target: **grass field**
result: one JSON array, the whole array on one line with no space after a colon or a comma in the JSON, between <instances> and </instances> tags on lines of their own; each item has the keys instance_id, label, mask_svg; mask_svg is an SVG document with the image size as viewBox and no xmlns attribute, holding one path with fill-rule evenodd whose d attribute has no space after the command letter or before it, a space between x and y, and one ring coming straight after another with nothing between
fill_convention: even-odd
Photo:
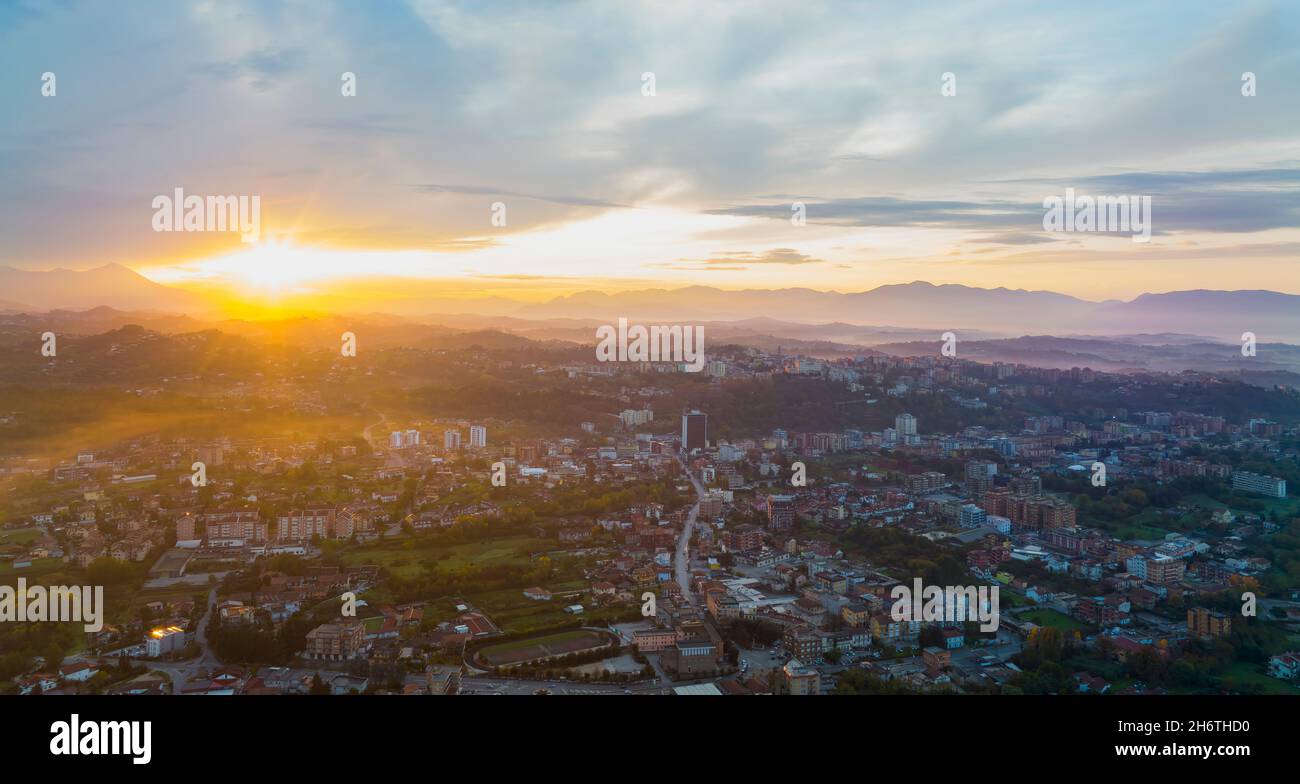
<instances>
[{"instance_id":1,"label":"grass field","mask_svg":"<svg viewBox=\"0 0 1300 784\"><path fill-rule=\"evenodd\" d=\"M15 570L11 561L0 561L0 576L26 577L30 580L33 575L47 576L62 573L67 573L67 565L59 558L44 558L33 561L31 566Z\"/></svg>"},{"instance_id":2,"label":"grass field","mask_svg":"<svg viewBox=\"0 0 1300 784\"><path fill-rule=\"evenodd\" d=\"M1086 631L1090 629L1088 625L1057 611L1043 608L1021 613L1018 617L1028 620L1040 626L1053 627L1065 632L1080 631Z\"/></svg>"},{"instance_id":3,"label":"grass field","mask_svg":"<svg viewBox=\"0 0 1300 784\"><path fill-rule=\"evenodd\" d=\"M534 601L523 596L520 588L468 593L467 598L491 617L506 633L519 634L563 624L572 620L573 616L564 612L564 607L576 602L557 597L549 602ZM550 583L547 587L557 594L570 590L583 588L585 583L575 581L564 583Z\"/></svg>"},{"instance_id":4,"label":"grass field","mask_svg":"<svg viewBox=\"0 0 1300 784\"><path fill-rule=\"evenodd\" d=\"M1197 493L1188 495L1183 498L1183 503L1212 510L1231 508L1237 512L1242 512L1242 507L1233 505L1237 498L1246 499L1262 504L1267 514L1276 511L1283 517L1290 517L1300 513L1300 497L1291 494L1286 498L1278 499L1248 494L1244 494L1229 496L1227 503L1218 501L1204 494Z\"/></svg>"},{"instance_id":5,"label":"grass field","mask_svg":"<svg viewBox=\"0 0 1300 784\"><path fill-rule=\"evenodd\" d=\"M522 639L487 647L478 652L478 657L484 662L495 666L510 665L551 657L581 652L606 644L608 638L593 632L582 630L573 630L537 637Z\"/></svg>"},{"instance_id":6,"label":"grass field","mask_svg":"<svg viewBox=\"0 0 1300 784\"><path fill-rule=\"evenodd\" d=\"M415 541L408 538L380 541L348 549L340 553L340 559L347 565L376 564L401 577L408 578L418 576L427 566L442 571L451 571L470 565L513 563L524 565L531 563L528 553L544 549L548 542L530 537L511 538L431 548L415 547Z\"/></svg>"},{"instance_id":7,"label":"grass field","mask_svg":"<svg viewBox=\"0 0 1300 784\"><path fill-rule=\"evenodd\" d=\"M1266 694L1279 694L1296 695L1300 694L1300 688L1295 684L1268 676L1263 665L1239 661L1233 663L1225 674L1223 679L1233 681L1240 686L1257 686Z\"/></svg>"},{"instance_id":8,"label":"grass field","mask_svg":"<svg viewBox=\"0 0 1300 784\"><path fill-rule=\"evenodd\" d=\"M22 528L0 529L0 546L15 545L26 545L38 538L41 534L41 529L36 527L30 527L26 528Z\"/></svg>"}]
</instances>

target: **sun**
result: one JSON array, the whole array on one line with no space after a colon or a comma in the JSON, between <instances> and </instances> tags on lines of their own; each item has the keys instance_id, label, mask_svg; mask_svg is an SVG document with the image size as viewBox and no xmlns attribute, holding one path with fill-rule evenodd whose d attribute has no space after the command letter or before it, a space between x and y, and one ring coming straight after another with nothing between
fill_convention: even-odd
<instances>
[{"instance_id":1,"label":"sun","mask_svg":"<svg viewBox=\"0 0 1300 784\"><path fill-rule=\"evenodd\" d=\"M269 240L258 243L249 249L232 254L213 266L224 267L223 271L232 279L261 294L287 294L307 283L328 274L321 254L308 248L297 247L286 241Z\"/></svg>"}]
</instances>

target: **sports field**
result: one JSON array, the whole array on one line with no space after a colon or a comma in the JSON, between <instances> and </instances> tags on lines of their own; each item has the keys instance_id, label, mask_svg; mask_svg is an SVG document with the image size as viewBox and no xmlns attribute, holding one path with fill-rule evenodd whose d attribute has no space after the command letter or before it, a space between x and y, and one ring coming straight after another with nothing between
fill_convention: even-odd
<instances>
[{"instance_id":1,"label":"sports field","mask_svg":"<svg viewBox=\"0 0 1300 784\"><path fill-rule=\"evenodd\" d=\"M483 662L492 666L508 666L595 649L607 644L610 639L600 633L584 630L573 630L536 637L522 639L487 647L477 653L477 657Z\"/></svg>"}]
</instances>

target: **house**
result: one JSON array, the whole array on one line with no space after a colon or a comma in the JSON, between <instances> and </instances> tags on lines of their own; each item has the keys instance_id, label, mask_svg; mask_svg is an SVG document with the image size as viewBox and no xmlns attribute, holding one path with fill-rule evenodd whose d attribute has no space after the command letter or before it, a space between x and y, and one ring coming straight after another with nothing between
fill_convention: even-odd
<instances>
[{"instance_id":1,"label":"house","mask_svg":"<svg viewBox=\"0 0 1300 784\"><path fill-rule=\"evenodd\" d=\"M78 662L65 665L60 668L60 675L65 680L80 682L84 682L89 680L100 672L97 666L84 662Z\"/></svg>"},{"instance_id":2,"label":"house","mask_svg":"<svg viewBox=\"0 0 1300 784\"><path fill-rule=\"evenodd\" d=\"M46 693L58 687L58 679L52 675L43 673L37 673L25 676L18 681L20 694L26 695L30 694L39 689L39 693Z\"/></svg>"},{"instance_id":3,"label":"house","mask_svg":"<svg viewBox=\"0 0 1300 784\"><path fill-rule=\"evenodd\" d=\"M1104 694L1109 690L1111 686L1105 679L1087 672L1079 672L1074 674L1074 678L1076 682L1078 691L1082 693Z\"/></svg>"},{"instance_id":4,"label":"house","mask_svg":"<svg viewBox=\"0 0 1300 784\"><path fill-rule=\"evenodd\" d=\"M584 609L583 605L579 604L576 604L568 606L563 611L569 614L578 615L583 613Z\"/></svg>"},{"instance_id":5,"label":"house","mask_svg":"<svg viewBox=\"0 0 1300 784\"><path fill-rule=\"evenodd\" d=\"M860 627L869 624L872 613L872 609L869 604L861 602L851 602L841 607L841 616L845 623L851 627Z\"/></svg>"},{"instance_id":6,"label":"house","mask_svg":"<svg viewBox=\"0 0 1300 784\"><path fill-rule=\"evenodd\" d=\"M339 675L330 680L330 694L335 695L361 694L365 692L368 685L368 679L360 677L348 675Z\"/></svg>"},{"instance_id":7,"label":"house","mask_svg":"<svg viewBox=\"0 0 1300 784\"><path fill-rule=\"evenodd\" d=\"M146 673L124 682L116 684L105 690L107 694L144 696L145 695L166 695L171 693L171 681L169 677L160 673Z\"/></svg>"},{"instance_id":8,"label":"house","mask_svg":"<svg viewBox=\"0 0 1300 784\"><path fill-rule=\"evenodd\" d=\"M949 650L935 646L930 646L923 649L922 656L926 671L931 674L937 674L951 666L951 654Z\"/></svg>"},{"instance_id":9,"label":"house","mask_svg":"<svg viewBox=\"0 0 1300 784\"><path fill-rule=\"evenodd\" d=\"M1290 651L1271 657L1268 662L1268 675L1275 678L1286 679L1294 679L1300 676L1300 653Z\"/></svg>"},{"instance_id":10,"label":"house","mask_svg":"<svg viewBox=\"0 0 1300 784\"><path fill-rule=\"evenodd\" d=\"M453 695L459 690L460 680L460 667L431 666L426 669L426 687L428 695Z\"/></svg>"},{"instance_id":11,"label":"house","mask_svg":"<svg viewBox=\"0 0 1300 784\"><path fill-rule=\"evenodd\" d=\"M540 587L532 587L524 590L523 595L530 600L539 601L548 601L552 599L553 595L550 591Z\"/></svg>"}]
</instances>

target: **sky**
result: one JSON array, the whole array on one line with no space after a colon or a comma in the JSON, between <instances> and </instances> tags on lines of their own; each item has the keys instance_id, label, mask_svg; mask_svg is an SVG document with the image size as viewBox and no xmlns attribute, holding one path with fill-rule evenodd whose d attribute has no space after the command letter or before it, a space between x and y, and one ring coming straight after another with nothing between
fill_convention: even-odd
<instances>
[{"instance_id":1,"label":"sky","mask_svg":"<svg viewBox=\"0 0 1300 784\"><path fill-rule=\"evenodd\" d=\"M1300 5L1100 2L1079 6L973 0L958 3L442 2L95 2L0 2L0 263L31 270L122 263L158 282L238 297L311 297L345 285L395 293L412 277L436 281L447 295L544 298L590 288L613 290L691 285L855 291L909 281L1052 290L1096 300L1192 288L1300 290ZM1122 234L1045 232L1043 200L1069 188L1081 194L1150 196L1153 216L1149 243ZM154 198L180 187L188 194L260 196L260 239L248 244L230 232L154 232ZM356 95L342 95L343 73L355 74ZM1254 73L1255 95L1242 95L1244 72ZM42 95L46 72L55 74L55 96ZM493 204L505 205L505 225L493 225ZM791 222L795 203L804 205L806 225Z\"/></svg>"}]
</instances>

